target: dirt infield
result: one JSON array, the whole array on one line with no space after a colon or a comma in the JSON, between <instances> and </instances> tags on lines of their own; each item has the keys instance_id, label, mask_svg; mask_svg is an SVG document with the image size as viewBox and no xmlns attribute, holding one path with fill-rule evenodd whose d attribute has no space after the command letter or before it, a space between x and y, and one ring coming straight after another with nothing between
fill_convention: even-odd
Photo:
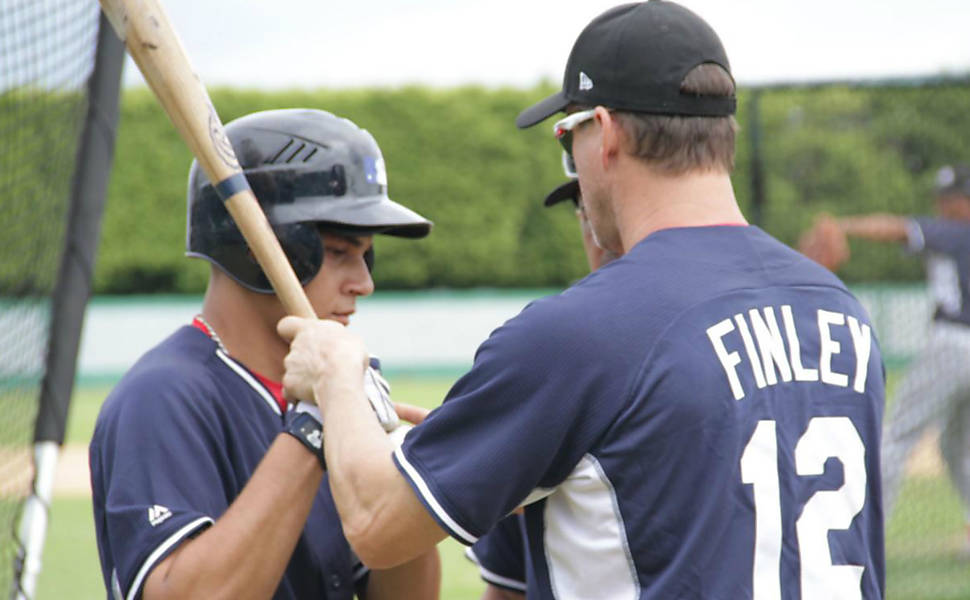
<instances>
[{"instance_id":1,"label":"dirt infield","mask_svg":"<svg viewBox=\"0 0 970 600\"><path fill-rule=\"evenodd\" d=\"M89 471L87 453L87 447L83 445L68 445L63 448L59 455L55 475L53 493L59 496L90 496ZM14 450L0 450L0 498L23 498L29 495L33 480L34 470L31 450L26 447Z\"/></svg>"},{"instance_id":2,"label":"dirt infield","mask_svg":"<svg viewBox=\"0 0 970 600\"><path fill-rule=\"evenodd\" d=\"M13 498L22 498L28 494L31 486L33 474L33 466L29 448L25 447L17 449L0 448L0 499Z\"/></svg>"},{"instance_id":3,"label":"dirt infield","mask_svg":"<svg viewBox=\"0 0 970 600\"><path fill-rule=\"evenodd\" d=\"M78 444L64 446L58 458L53 491L55 495L71 497L86 496L90 495L90 477L88 461L87 446ZM24 497L29 491L33 474L29 450L0 452L0 497ZM938 476L944 474L944 466L938 448L938 432L928 432L921 441L907 462L907 474L921 476Z\"/></svg>"},{"instance_id":4,"label":"dirt infield","mask_svg":"<svg viewBox=\"0 0 970 600\"><path fill-rule=\"evenodd\" d=\"M53 494L60 496L85 496L90 495L90 476L87 446L74 444L63 447L59 457L56 473Z\"/></svg>"}]
</instances>

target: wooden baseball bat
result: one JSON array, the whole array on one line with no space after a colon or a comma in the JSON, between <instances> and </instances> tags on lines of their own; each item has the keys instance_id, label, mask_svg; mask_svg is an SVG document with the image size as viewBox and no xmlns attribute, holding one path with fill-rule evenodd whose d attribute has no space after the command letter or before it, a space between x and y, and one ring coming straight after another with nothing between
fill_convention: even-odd
<instances>
[{"instance_id":1,"label":"wooden baseball bat","mask_svg":"<svg viewBox=\"0 0 970 600\"><path fill-rule=\"evenodd\" d=\"M178 37L158 0L100 0L102 8L118 35L122 39L148 84L211 182L215 185L227 208L288 313L299 317L316 318L313 309L243 173L231 144L202 82L193 69Z\"/></svg>"}]
</instances>

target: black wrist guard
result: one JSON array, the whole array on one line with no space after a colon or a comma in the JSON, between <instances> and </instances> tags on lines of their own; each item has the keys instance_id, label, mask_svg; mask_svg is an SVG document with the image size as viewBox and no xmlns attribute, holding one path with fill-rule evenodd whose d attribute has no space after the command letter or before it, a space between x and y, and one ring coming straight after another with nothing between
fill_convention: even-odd
<instances>
[{"instance_id":1,"label":"black wrist guard","mask_svg":"<svg viewBox=\"0 0 970 600\"><path fill-rule=\"evenodd\" d=\"M323 438L322 425L313 415L306 413L298 413L287 425L284 432L294 437L298 440L312 453L317 457L323 469L326 470L326 465L323 448Z\"/></svg>"}]
</instances>

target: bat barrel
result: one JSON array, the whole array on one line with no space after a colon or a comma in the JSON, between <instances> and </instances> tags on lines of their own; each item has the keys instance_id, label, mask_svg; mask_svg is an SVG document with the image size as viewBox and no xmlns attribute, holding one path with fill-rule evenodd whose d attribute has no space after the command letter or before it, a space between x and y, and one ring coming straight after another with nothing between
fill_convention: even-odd
<instances>
[{"instance_id":1,"label":"bat barrel","mask_svg":"<svg viewBox=\"0 0 970 600\"><path fill-rule=\"evenodd\" d=\"M165 111L211 182L215 184L225 204L288 313L314 319L314 312L280 245L247 182L223 126L203 84L194 72L178 38L158 0L100 0L103 9Z\"/></svg>"}]
</instances>

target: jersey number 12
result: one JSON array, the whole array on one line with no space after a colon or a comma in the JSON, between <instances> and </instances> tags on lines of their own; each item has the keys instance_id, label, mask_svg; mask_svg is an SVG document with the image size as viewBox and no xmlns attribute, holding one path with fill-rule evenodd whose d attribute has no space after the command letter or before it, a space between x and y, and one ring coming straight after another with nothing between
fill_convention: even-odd
<instances>
[{"instance_id":1,"label":"jersey number 12","mask_svg":"<svg viewBox=\"0 0 970 600\"><path fill-rule=\"evenodd\" d=\"M844 483L838 490L818 491L810 497L796 523L796 529L801 567L801 598L854 599L861 598L861 577L865 567L854 565L832 565L827 531L848 529L853 519L864 507L866 492L865 447L857 430L848 417L817 417L811 419L807 429L796 444L794 457L796 473L801 476L822 475L827 458L833 457L841 461L844 471ZM740 463L743 484L752 484L755 508L755 543L753 577L753 600L781 599L780 565L782 542L782 524L777 451L776 423L772 420L760 420L742 455Z\"/></svg>"}]
</instances>

